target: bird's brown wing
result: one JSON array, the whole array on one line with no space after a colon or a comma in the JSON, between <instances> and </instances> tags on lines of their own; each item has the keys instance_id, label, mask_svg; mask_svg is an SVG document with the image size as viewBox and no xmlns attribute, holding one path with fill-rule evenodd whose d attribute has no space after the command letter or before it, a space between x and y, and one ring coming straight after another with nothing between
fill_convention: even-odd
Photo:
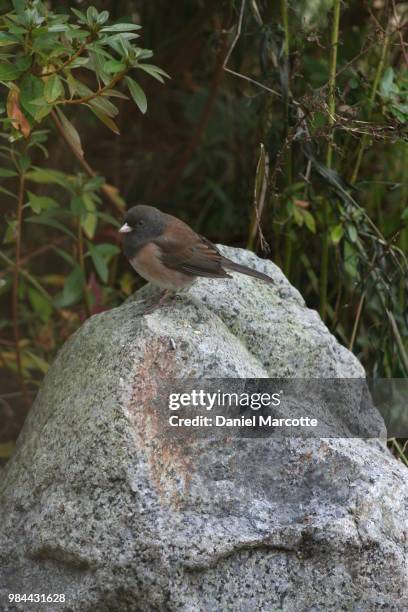
<instances>
[{"instance_id":1,"label":"bird's brown wing","mask_svg":"<svg viewBox=\"0 0 408 612\"><path fill-rule=\"evenodd\" d=\"M185 224L179 221L166 230L161 236L153 241L159 247L163 264L174 270L193 276L224 278L231 276L223 269L222 264L223 259L217 248L209 241L205 238L197 234Z\"/></svg>"}]
</instances>

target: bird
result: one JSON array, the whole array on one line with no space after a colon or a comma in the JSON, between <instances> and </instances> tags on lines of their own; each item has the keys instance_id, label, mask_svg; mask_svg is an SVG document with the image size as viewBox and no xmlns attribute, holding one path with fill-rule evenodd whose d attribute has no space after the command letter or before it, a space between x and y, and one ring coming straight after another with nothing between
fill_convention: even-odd
<instances>
[{"instance_id":1,"label":"bird","mask_svg":"<svg viewBox=\"0 0 408 612\"><path fill-rule=\"evenodd\" d=\"M189 286L199 277L214 278L232 278L228 271L241 273L269 283L275 282L268 275L233 261L222 255L217 247L206 238L198 234L187 224L173 215L163 212L155 207L142 204L138 204L130 208L125 214L124 222L119 231L123 236L123 252L134 269L140 276L163 290L157 303L147 310L145 314L154 310L171 294Z\"/></svg>"}]
</instances>

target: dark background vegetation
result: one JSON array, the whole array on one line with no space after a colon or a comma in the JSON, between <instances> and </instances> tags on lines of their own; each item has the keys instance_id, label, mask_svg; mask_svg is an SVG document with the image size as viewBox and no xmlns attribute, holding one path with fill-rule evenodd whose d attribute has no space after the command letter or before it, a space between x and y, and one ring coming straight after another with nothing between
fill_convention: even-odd
<instances>
[{"instance_id":1,"label":"dark background vegetation","mask_svg":"<svg viewBox=\"0 0 408 612\"><path fill-rule=\"evenodd\" d=\"M279 0L216 1L112 0L92 3L99 11L109 10L110 21L142 24L136 44L155 52L152 61L172 77L163 84L141 70L131 73L147 96L147 113L143 115L132 99L112 98L120 112L113 118L121 135L111 132L86 105L64 106L64 112L79 133L86 158L78 160L66 129L49 114L36 123L22 107L41 147L28 148L23 123L7 107L8 84L0 87L2 99L3 143L0 167L11 168L13 155L29 154L29 169L19 166L16 177L0 171L3 213L0 280L1 330L0 458L8 457L44 374L60 346L87 316L118 305L143 282L133 274L119 250L97 245L120 245L116 229L125 208L141 200L182 218L213 241L252 249L279 264L310 306L319 310L330 330L359 357L370 377L408 377L407 255L408 251L408 150L406 124L408 113L408 47L405 41L408 3L395 0ZM91 3L52 1L43 4L58 13L70 14L73 6L85 12ZM79 66L77 77L94 91L96 87L95 73ZM42 180L37 168L59 170L59 180ZM25 180L20 223L17 200L22 172L29 174ZM395 454L403 458L403 440L391 441ZM11 9L11 2L0 2L2 15ZM64 180L75 185L70 192L63 188ZM127 93L121 79L114 88Z\"/></svg>"}]
</instances>

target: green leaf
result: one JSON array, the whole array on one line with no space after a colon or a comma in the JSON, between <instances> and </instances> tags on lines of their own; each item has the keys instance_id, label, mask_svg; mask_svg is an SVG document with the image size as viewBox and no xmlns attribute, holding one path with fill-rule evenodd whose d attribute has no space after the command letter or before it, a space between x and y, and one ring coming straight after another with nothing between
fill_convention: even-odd
<instances>
[{"instance_id":1,"label":"green leaf","mask_svg":"<svg viewBox=\"0 0 408 612\"><path fill-rule=\"evenodd\" d=\"M91 7L88 7L86 15L88 24L92 25L98 22L98 13L97 9L93 6L89 6Z\"/></svg>"},{"instance_id":2,"label":"green leaf","mask_svg":"<svg viewBox=\"0 0 408 612\"><path fill-rule=\"evenodd\" d=\"M286 203L286 209L287 211L289 216L294 216L294 213L295 205L292 199L289 199Z\"/></svg>"},{"instance_id":3,"label":"green leaf","mask_svg":"<svg viewBox=\"0 0 408 612\"><path fill-rule=\"evenodd\" d=\"M32 61L32 59L30 55L25 55L18 57L18 58L15 63L16 67L20 70L24 72L30 68Z\"/></svg>"},{"instance_id":4,"label":"green leaf","mask_svg":"<svg viewBox=\"0 0 408 612\"><path fill-rule=\"evenodd\" d=\"M305 210L302 210L306 227L313 233L316 233L316 224L315 220L313 216L309 211Z\"/></svg>"},{"instance_id":5,"label":"green leaf","mask_svg":"<svg viewBox=\"0 0 408 612\"><path fill-rule=\"evenodd\" d=\"M46 104L43 96L44 92L44 84L42 80L30 73L27 73L22 79L20 85L20 101L24 110L34 118L35 118L39 111L38 105L34 104L34 100L40 99L43 107Z\"/></svg>"},{"instance_id":6,"label":"green leaf","mask_svg":"<svg viewBox=\"0 0 408 612\"><path fill-rule=\"evenodd\" d=\"M52 314L52 304L39 292L35 289L29 286L28 291L28 295L30 303L33 309L37 315L39 315L43 322L47 322Z\"/></svg>"},{"instance_id":7,"label":"green leaf","mask_svg":"<svg viewBox=\"0 0 408 612\"><path fill-rule=\"evenodd\" d=\"M4 168L0 168L0 177L5 178L13 177L17 176L17 172L16 172L13 170L6 169Z\"/></svg>"},{"instance_id":8,"label":"green leaf","mask_svg":"<svg viewBox=\"0 0 408 612\"><path fill-rule=\"evenodd\" d=\"M408 110L407 105L395 105L390 108L391 112L400 122L405 124L407 120Z\"/></svg>"},{"instance_id":9,"label":"green leaf","mask_svg":"<svg viewBox=\"0 0 408 612\"><path fill-rule=\"evenodd\" d=\"M101 32L105 33L106 32L120 32L133 31L141 29L141 26L136 24L124 23L119 23L107 26L106 26L101 29Z\"/></svg>"},{"instance_id":10,"label":"green leaf","mask_svg":"<svg viewBox=\"0 0 408 612\"><path fill-rule=\"evenodd\" d=\"M139 35L134 33L128 32L121 32L123 33L119 33L110 35L106 42L107 42L107 44L113 48L116 43L122 43L122 49L126 49L125 41L133 40L134 39L139 38ZM117 51L120 53L120 50L118 45Z\"/></svg>"},{"instance_id":11,"label":"green leaf","mask_svg":"<svg viewBox=\"0 0 408 612\"><path fill-rule=\"evenodd\" d=\"M86 96L95 94L94 93L92 89L91 89L86 85L80 81L76 79L75 85L78 92L81 96Z\"/></svg>"},{"instance_id":12,"label":"green leaf","mask_svg":"<svg viewBox=\"0 0 408 612\"><path fill-rule=\"evenodd\" d=\"M66 78L69 94L72 99L77 92L77 81L70 72L68 72Z\"/></svg>"},{"instance_id":13,"label":"green leaf","mask_svg":"<svg viewBox=\"0 0 408 612\"><path fill-rule=\"evenodd\" d=\"M120 253L120 248L117 246L113 244L109 243L102 243L92 247L97 250L99 254L103 257L108 261L114 256L119 253Z\"/></svg>"},{"instance_id":14,"label":"green leaf","mask_svg":"<svg viewBox=\"0 0 408 612\"><path fill-rule=\"evenodd\" d=\"M44 102L42 106L40 106L36 113L35 112L34 118L36 122L40 122L43 119L51 112L53 108L52 105L47 104L44 99Z\"/></svg>"},{"instance_id":15,"label":"green leaf","mask_svg":"<svg viewBox=\"0 0 408 612\"><path fill-rule=\"evenodd\" d=\"M331 236L331 241L336 245L340 242L344 234L344 228L342 224L339 224L332 228L330 236Z\"/></svg>"},{"instance_id":16,"label":"green leaf","mask_svg":"<svg viewBox=\"0 0 408 612\"><path fill-rule=\"evenodd\" d=\"M344 266L345 270L351 278L358 280L360 276L358 269L358 258L356 250L354 246L347 241L344 241Z\"/></svg>"},{"instance_id":17,"label":"green leaf","mask_svg":"<svg viewBox=\"0 0 408 612\"><path fill-rule=\"evenodd\" d=\"M116 106L109 100L101 97L93 98L89 103L90 107L99 111L110 117L114 117L118 114L118 110Z\"/></svg>"},{"instance_id":18,"label":"green leaf","mask_svg":"<svg viewBox=\"0 0 408 612\"><path fill-rule=\"evenodd\" d=\"M105 97L105 96L110 97L117 97L122 99L129 100L129 97L125 94L119 90L107 89L101 94Z\"/></svg>"},{"instance_id":19,"label":"green leaf","mask_svg":"<svg viewBox=\"0 0 408 612\"><path fill-rule=\"evenodd\" d=\"M84 193L82 197L84 203L86 208L87 212L83 217L81 221L81 226L85 234L89 239L93 239L96 230L98 217L97 216L95 203L90 193Z\"/></svg>"},{"instance_id":20,"label":"green leaf","mask_svg":"<svg viewBox=\"0 0 408 612\"><path fill-rule=\"evenodd\" d=\"M89 67L93 67L92 68L103 82L105 86L111 81L111 76L105 73L103 67L105 61L103 55L97 51L90 52L90 62Z\"/></svg>"},{"instance_id":21,"label":"green leaf","mask_svg":"<svg viewBox=\"0 0 408 612\"><path fill-rule=\"evenodd\" d=\"M12 45L17 44L19 41L18 37L8 32L0 32L0 47L4 47Z\"/></svg>"},{"instance_id":22,"label":"green leaf","mask_svg":"<svg viewBox=\"0 0 408 612\"><path fill-rule=\"evenodd\" d=\"M305 220L304 215L303 215L301 210L295 205L294 204L293 211L293 216L296 223L298 225L301 227L302 227Z\"/></svg>"},{"instance_id":23,"label":"green leaf","mask_svg":"<svg viewBox=\"0 0 408 612\"><path fill-rule=\"evenodd\" d=\"M126 296L130 296L133 291L134 285L134 276L128 272L126 272L120 277L119 281L120 289Z\"/></svg>"},{"instance_id":24,"label":"green leaf","mask_svg":"<svg viewBox=\"0 0 408 612\"><path fill-rule=\"evenodd\" d=\"M125 80L128 86L130 94L142 113L146 113L147 107L147 100L145 94L139 85L130 77L126 76Z\"/></svg>"},{"instance_id":25,"label":"green leaf","mask_svg":"<svg viewBox=\"0 0 408 612\"><path fill-rule=\"evenodd\" d=\"M137 58L140 60L144 59L148 59L152 57L153 55L153 51L148 49L137 49Z\"/></svg>"},{"instance_id":26,"label":"green leaf","mask_svg":"<svg viewBox=\"0 0 408 612\"><path fill-rule=\"evenodd\" d=\"M404 220L408 220L408 207L402 212L401 219Z\"/></svg>"},{"instance_id":27,"label":"green leaf","mask_svg":"<svg viewBox=\"0 0 408 612\"><path fill-rule=\"evenodd\" d=\"M46 374L49 368L49 364L43 359L41 357L30 351L26 350L24 353L23 360L27 363L26 367L29 369L39 370L44 375Z\"/></svg>"},{"instance_id":28,"label":"green leaf","mask_svg":"<svg viewBox=\"0 0 408 612\"><path fill-rule=\"evenodd\" d=\"M15 450L16 446L14 442L11 441L9 442L0 443L0 458L3 459L7 459L12 456Z\"/></svg>"},{"instance_id":29,"label":"green leaf","mask_svg":"<svg viewBox=\"0 0 408 612\"><path fill-rule=\"evenodd\" d=\"M58 203L53 198L45 196L38 196L30 191L28 191L29 202L31 207L34 212L38 214L43 210L46 210L50 208L58 208Z\"/></svg>"},{"instance_id":30,"label":"green leaf","mask_svg":"<svg viewBox=\"0 0 408 612\"><path fill-rule=\"evenodd\" d=\"M357 230L355 226L350 224L350 225L347 226L347 233L351 242L355 243L357 241L358 237L358 235Z\"/></svg>"},{"instance_id":31,"label":"green leaf","mask_svg":"<svg viewBox=\"0 0 408 612\"><path fill-rule=\"evenodd\" d=\"M24 71L24 69L21 69L14 65L9 63L0 62L0 81L13 81L18 79Z\"/></svg>"},{"instance_id":32,"label":"green leaf","mask_svg":"<svg viewBox=\"0 0 408 612\"><path fill-rule=\"evenodd\" d=\"M80 67L87 66L89 63L89 58L87 57L77 57L71 62L69 66L71 69Z\"/></svg>"},{"instance_id":33,"label":"green leaf","mask_svg":"<svg viewBox=\"0 0 408 612\"><path fill-rule=\"evenodd\" d=\"M100 176L95 176L93 177L88 179L84 185L83 186L83 192L87 192L91 191L92 192L99 189L105 184L105 180L104 177Z\"/></svg>"},{"instance_id":34,"label":"green leaf","mask_svg":"<svg viewBox=\"0 0 408 612\"><path fill-rule=\"evenodd\" d=\"M3 239L3 243L6 244L14 243L16 239L17 225L17 221L14 220L12 221L7 222L7 228Z\"/></svg>"},{"instance_id":35,"label":"green leaf","mask_svg":"<svg viewBox=\"0 0 408 612\"><path fill-rule=\"evenodd\" d=\"M66 136L73 148L81 158L84 154L81 142L80 137L76 129L70 121L66 117L62 111L58 108L56 108L57 113L60 120Z\"/></svg>"},{"instance_id":36,"label":"green leaf","mask_svg":"<svg viewBox=\"0 0 408 612\"><path fill-rule=\"evenodd\" d=\"M98 24L101 25L106 22L109 18L109 12L106 10L99 13L97 20Z\"/></svg>"},{"instance_id":37,"label":"green leaf","mask_svg":"<svg viewBox=\"0 0 408 612\"><path fill-rule=\"evenodd\" d=\"M29 156L21 154L17 160L17 164L20 169L21 172L24 173L30 168L31 164L31 160Z\"/></svg>"},{"instance_id":38,"label":"green leaf","mask_svg":"<svg viewBox=\"0 0 408 612\"><path fill-rule=\"evenodd\" d=\"M12 192L3 187L0 186L0 193L3 193L8 196L14 198L12 199L17 199L16 194L15 194Z\"/></svg>"},{"instance_id":39,"label":"green leaf","mask_svg":"<svg viewBox=\"0 0 408 612\"><path fill-rule=\"evenodd\" d=\"M51 104L52 103L64 94L64 89L60 78L57 74L53 74L47 78L44 88L44 96L46 101Z\"/></svg>"},{"instance_id":40,"label":"green leaf","mask_svg":"<svg viewBox=\"0 0 408 612\"><path fill-rule=\"evenodd\" d=\"M70 28L69 24L68 24L60 23L62 24L57 24L48 26L48 32L54 33L67 32L71 29Z\"/></svg>"},{"instance_id":41,"label":"green leaf","mask_svg":"<svg viewBox=\"0 0 408 612\"><path fill-rule=\"evenodd\" d=\"M408 103L406 104L396 104L395 107L402 113L406 115L408 115ZM408 92L407 90L407 94L408 96Z\"/></svg>"},{"instance_id":42,"label":"green leaf","mask_svg":"<svg viewBox=\"0 0 408 612\"><path fill-rule=\"evenodd\" d=\"M79 10L74 8L71 8L71 10L77 17L80 23L85 23L87 22L85 14Z\"/></svg>"},{"instance_id":43,"label":"green leaf","mask_svg":"<svg viewBox=\"0 0 408 612\"><path fill-rule=\"evenodd\" d=\"M70 38L72 40L85 41L89 36L89 31L86 29L71 29L69 33L66 33L66 36Z\"/></svg>"},{"instance_id":44,"label":"green leaf","mask_svg":"<svg viewBox=\"0 0 408 612\"><path fill-rule=\"evenodd\" d=\"M147 73L153 77L157 80L162 83L164 83L164 81L163 77L170 78L170 77L165 71L158 67L154 65L148 64L137 64L136 68L139 68Z\"/></svg>"},{"instance_id":45,"label":"green leaf","mask_svg":"<svg viewBox=\"0 0 408 612\"><path fill-rule=\"evenodd\" d=\"M24 10L26 7L26 1L24 0L12 0L12 4L17 14L21 14Z\"/></svg>"},{"instance_id":46,"label":"green leaf","mask_svg":"<svg viewBox=\"0 0 408 612\"><path fill-rule=\"evenodd\" d=\"M26 35L27 31L28 30L24 27L16 25L10 25L8 28L10 33L18 35Z\"/></svg>"},{"instance_id":47,"label":"green leaf","mask_svg":"<svg viewBox=\"0 0 408 612\"><path fill-rule=\"evenodd\" d=\"M118 229L121 225L121 223L111 215L107 213L104 213L99 211L97 212L98 218L102 219L114 227ZM120 206L124 209L126 205L125 204L124 200L117 195L117 197L119 197Z\"/></svg>"},{"instance_id":48,"label":"green leaf","mask_svg":"<svg viewBox=\"0 0 408 612\"><path fill-rule=\"evenodd\" d=\"M52 60L66 53L66 49L62 44L58 43L56 34L50 32L45 28L38 28L33 33L33 37L34 39L32 47L32 51L41 55L44 59L47 58L48 62L52 64Z\"/></svg>"},{"instance_id":49,"label":"green leaf","mask_svg":"<svg viewBox=\"0 0 408 612\"><path fill-rule=\"evenodd\" d=\"M74 215L80 216L86 214L87 210L84 202L81 196L75 196L77 197L72 198L70 204L71 211L72 211Z\"/></svg>"},{"instance_id":50,"label":"green leaf","mask_svg":"<svg viewBox=\"0 0 408 612\"><path fill-rule=\"evenodd\" d=\"M89 245L89 252L91 256L93 263L98 274L103 283L107 283L109 271L108 267L103 257L96 247Z\"/></svg>"},{"instance_id":51,"label":"green leaf","mask_svg":"<svg viewBox=\"0 0 408 612\"><path fill-rule=\"evenodd\" d=\"M382 80L381 79L380 90L381 92L384 97L389 97L393 89L394 77L394 72L393 67L389 66L384 73Z\"/></svg>"},{"instance_id":52,"label":"green leaf","mask_svg":"<svg viewBox=\"0 0 408 612\"><path fill-rule=\"evenodd\" d=\"M63 259L67 262L70 266L75 267L76 263L75 260L72 255L71 255L62 249L60 249L56 247L54 250Z\"/></svg>"},{"instance_id":53,"label":"green leaf","mask_svg":"<svg viewBox=\"0 0 408 612\"><path fill-rule=\"evenodd\" d=\"M84 289L85 281L84 275L79 266L76 266L68 276L65 282L63 291L54 298L54 305L58 308L65 308L73 305L79 302L82 297Z\"/></svg>"},{"instance_id":54,"label":"green leaf","mask_svg":"<svg viewBox=\"0 0 408 612\"><path fill-rule=\"evenodd\" d=\"M103 57L107 60L113 59L112 55L104 48L100 46L100 42L97 42L93 43L89 43L87 46L88 51L91 51L99 55L101 59L101 61L104 61Z\"/></svg>"},{"instance_id":55,"label":"green leaf","mask_svg":"<svg viewBox=\"0 0 408 612\"><path fill-rule=\"evenodd\" d=\"M112 119L107 115L95 108L91 108L93 112L101 122L105 124L111 131L120 136L120 132L118 127Z\"/></svg>"},{"instance_id":56,"label":"green leaf","mask_svg":"<svg viewBox=\"0 0 408 612\"><path fill-rule=\"evenodd\" d=\"M76 240L76 236L65 226L60 222L54 218L45 216L41 217L29 217L25 219L25 223L34 223L43 225L51 227L58 229L64 233L65 233L75 240Z\"/></svg>"},{"instance_id":57,"label":"green leaf","mask_svg":"<svg viewBox=\"0 0 408 612\"><path fill-rule=\"evenodd\" d=\"M103 64L103 71L110 74L115 74L123 71L126 70L126 64L117 60L109 60Z\"/></svg>"},{"instance_id":58,"label":"green leaf","mask_svg":"<svg viewBox=\"0 0 408 612\"><path fill-rule=\"evenodd\" d=\"M27 179L39 184L57 184L62 187L67 188L67 176L62 172L52 169L43 168L35 167L34 169L26 173L26 179Z\"/></svg>"},{"instance_id":59,"label":"green leaf","mask_svg":"<svg viewBox=\"0 0 408 612\"><path fill-rule=\"evenodd\" d=\"M32 105L38 108L38 107L43 105L44 103L45 105L45 100L42 95L41 97L35 98L34 98L31 100L30 101Z\"/></svg>"}]
</instances>

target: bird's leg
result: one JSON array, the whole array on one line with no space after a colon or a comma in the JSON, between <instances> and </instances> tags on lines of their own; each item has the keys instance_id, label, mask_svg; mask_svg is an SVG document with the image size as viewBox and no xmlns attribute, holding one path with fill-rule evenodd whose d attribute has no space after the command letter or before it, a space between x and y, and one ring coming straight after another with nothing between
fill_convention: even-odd
<instances>
[{"instance_id":1,"label":"bird's leg","mask_svg":"<svg viewBox=\"0 0 408 612\"><path fill-rule=\"evenodd\" d=\"M170 289L166 289L160 293L159 298L157 301L152 304L149 308L145 310L143 314L149 314L156 310L167 298L167 297L173 293L174 292Z\"/></svg>"}]
</instances>

